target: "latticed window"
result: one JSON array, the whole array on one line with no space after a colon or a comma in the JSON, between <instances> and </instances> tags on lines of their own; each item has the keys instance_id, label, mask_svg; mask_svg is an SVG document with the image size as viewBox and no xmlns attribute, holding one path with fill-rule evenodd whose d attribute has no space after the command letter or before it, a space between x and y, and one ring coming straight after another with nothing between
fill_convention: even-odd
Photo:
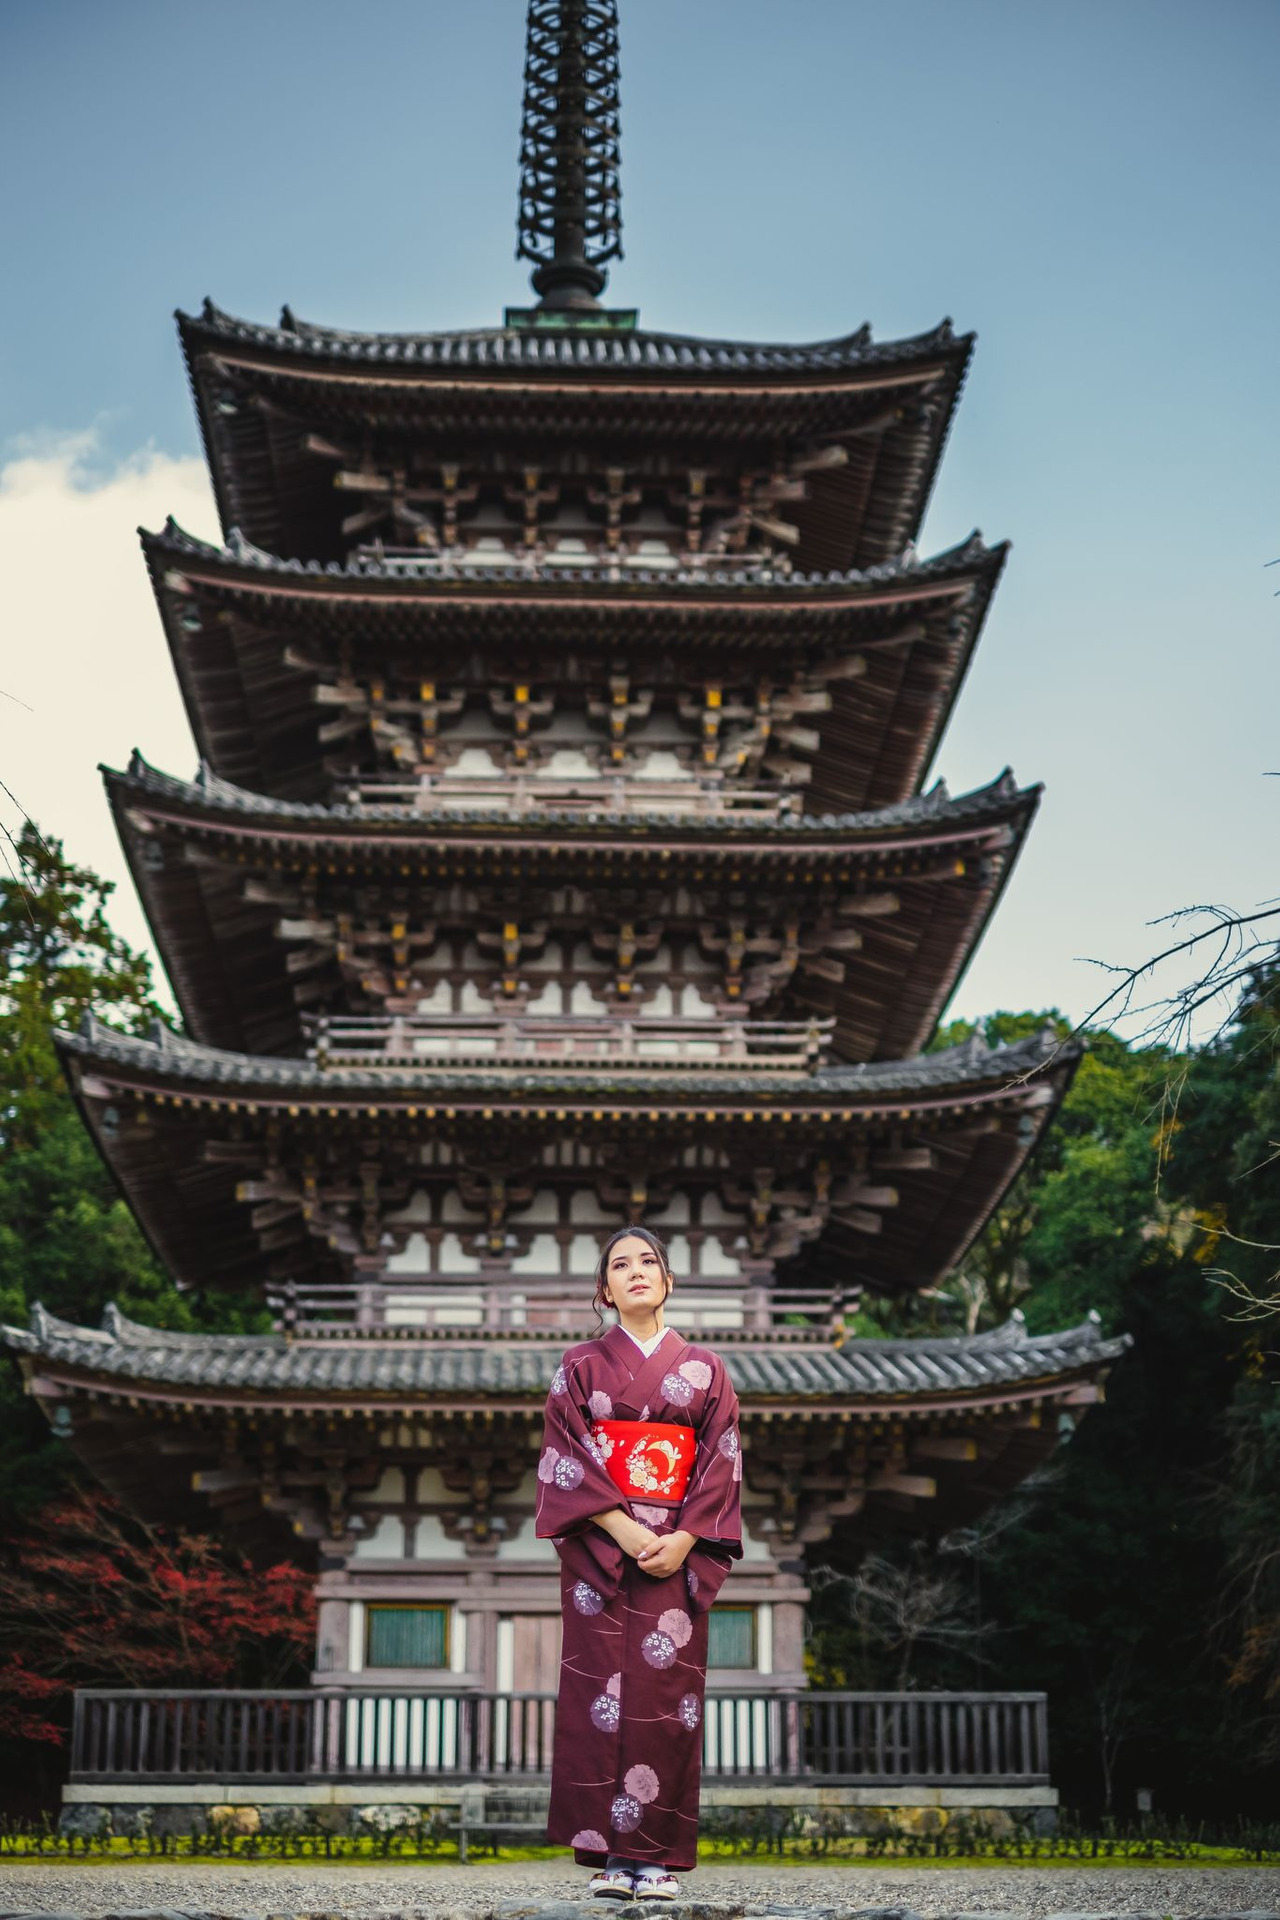
<instances>
[{"instance_id":1,"label":"latticed window","mask_svg":"<svg viewBox=\"0 0 1280 1920\"><path fill-rule=\"evenodd\" d=\"M756 1612L752 1606L716 1606L709 1615L708 1667L755 1670L756 1662Z\"/></svg>"},{"instance_id":2,"label":"latticed window","mask_svg":"<svg viewBox=\"0 0 1280 1920\"><path fill-rule=\"evenodd\" d=\"M443 1668L448 1664L448 1609L441 1607L381 1605L368 1607L367 1622L366 1666L370 1668Z\"/></svg>"}]
</instances>

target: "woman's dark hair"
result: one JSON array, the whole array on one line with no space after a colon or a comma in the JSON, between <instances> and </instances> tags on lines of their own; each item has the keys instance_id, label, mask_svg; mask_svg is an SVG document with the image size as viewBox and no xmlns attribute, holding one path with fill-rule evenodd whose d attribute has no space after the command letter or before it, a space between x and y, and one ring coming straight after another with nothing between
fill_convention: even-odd
<instances>
[{"instance_id":1,"label":"woman's dark hair","mask_svg":"<svg viewBox=\"0 0 1280 1920\"><path fill-rule=\"evenodd\" d=\"M627 1225L615 1231L604 1243L597 1261L594 1278L595 1282L593 1304L602 1327L604 1310L611 1305L605 1294L609 1257L615 1246L626 1238L637 1237L647 1244L656 1254L662 1265L665 1281L664 1301L669 1296L673 1282L668 1252L664 1242L652 1231L640 1225Z\"/></svg>"}]
</instances>

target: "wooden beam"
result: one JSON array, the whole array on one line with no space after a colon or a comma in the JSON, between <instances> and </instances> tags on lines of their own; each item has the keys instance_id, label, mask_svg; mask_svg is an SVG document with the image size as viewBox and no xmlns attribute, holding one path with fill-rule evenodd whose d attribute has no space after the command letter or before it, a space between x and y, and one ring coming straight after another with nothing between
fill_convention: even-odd
<instances>
[{"instance_id":1,"label":"wooden beam","mask_svg":"<svg viewBox=\"0 0 1280 1920\"><path fill-rule=\"evenodd\" d=\"M798 752L808 754L818 754L822 746L822 737L817 729L787 722L774 729L772 737L784 746Z\"/></svg>"},{"instance_id":2,"label":"wooden beam","mask_svg":"<svg viewBox=\"0 0 1280 1920\"><path fill-rule=\"evenodd\" d=\"M861 678L867 673L867 661L861 653L856 653L825 661L806 669L806 679L826 682Z\"/></svg>"},{"instance_id":3,"label":"wooden beam","mask_svg":"<svg viewBox=\"0 0 1280 1920\"><path fill-rule=\"evenodd\" d=\"M833 1207L832 1214L843 1225L867 1234L878 1234L882 1231L883 1223L879 1215L864 1208L857 1207L839 1208Z\"/></svg>"},{"instance_id":4,"label":"wooden beam","mask_svg":"<svg viewBox=\"0 0 1280 1920\"><path fill-rule=\"evenodd\" d=\"M899 1494L914 1499L931 1499L937 1497L937 1484L934 1478L893 1469L885 1469L870 1476L867 1483L869 1492Z\"/></svg>"},{"instance_id":5,"label":"wooden beam","mask_svg":"<svg viewBox=\"0 0 1280 1920\"><path fill-rule=\"evenodd\" d=\"M911 1441L910 1450L912 1457L930 1460L961 1462L975 1462L978 1457L978 1444L972 1439L959 1436L925 1435Z\"/></svg>"},{"instance_id":6,"label":"wooden beam","mask_svg":"<svg viewBox=\"0 0 1280 1920\"><path fill-rule=\"evenodd\" d=\"M836 985L844 984L846 977L846 968L843 962L818 954L802 955L798 963L800 972L806 975L822 979Z\"/></svg>"},{"instance_id":7,"label":"wooden beam","mask_svg":"<svg viewBox=\"0 0 1280 1920\"><path fill-rule=\"evenodd\" d=\"M900 897L892 891L881 892L846 896L841 900L837 911L841 917L878 918L896 914L900 909Z\"/></svg>"},{"instance_id":8,"label":"wooden beam","mask_svg":"<svg viewBox=\"0 0 1280 1920\"><path fill-rule=\"evenodd\" d=\"M936 1170L938 1162L933 1149L927 1146L888 1149L872 1153L870 1162L873 1172L927 1172Z\"/></svg>"},{"instance_id":9,"label":"wooden beam","mask_svg":"<svg viewBox=\"0 0 1280 1920\"><path fill-rule=\"evenodd\" d=\"M899 1203L899 1193L896 1187L884 1185L875 1185L862 1181L855 1175L836 1184L832 1191L832 1203L838 1207L861 1205L875 1209L896 1207Z\"/></svg>"},{"instance_id":10,"label":"wooden beam","mask_svg":"<svg viewBox=\"0 0 1280 1920\"><path fill-rule=\"evenodd\" d=\"M324 458L336 460L346 460L351 458L350 449L341 447L315 433L308 433L303 440L304 450Z\"/></svg>"},{"instance_id":11,"label":"wooden beam","mask_svg":"<svg viewBox=\"0 0 1280 1920\"><path fill-rule=\"evenodd\" d=\"M192 1491L208 1494L224 1493L229 1491L257 1487L260 1479L258 1471L242 1466L230 1466L220 1468L194 1471L191 1476Z\"/></svg>"}]
</instances>

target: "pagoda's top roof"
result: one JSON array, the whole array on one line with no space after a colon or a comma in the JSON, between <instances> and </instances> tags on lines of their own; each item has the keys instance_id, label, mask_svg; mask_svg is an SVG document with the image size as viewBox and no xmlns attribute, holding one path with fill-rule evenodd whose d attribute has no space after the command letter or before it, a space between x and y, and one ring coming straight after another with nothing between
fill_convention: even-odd
<instances>
[{"instance_id":1,"label":"pagoda's top roof","mask_svg":"<svg viewBox=\"0 0 1280 1920\"><path fill-rule=\"evenodd\" d=\"M248 346L276 353L384 369L555 377L568 369L621 378L646 377L657 386L714 375L747 376L774 382L889 367L895 368L941 357L968 358L974 335L956 335L950 318L924 333L895 340L875 341L868 323L848 335L807 344L738 341L592 324L557 327L512 327L407 333L361 332L324 326L298 319L286 305L276 326L234 317L206 299L199 315L176 314L183 342Z\"/></svg>"},{"instance_id":2,"label":"pagoda's top roof","mask_svg":"<svg viewBox=\"0 0 1280 1920\"><path fill-rule=\"evenodd\" d=\"M655 1097L757 1096L775 1089L796 1103L803 1096L862 1107L894 1102L900 1096L927 1098L1010 1091L1060 1065L1065 1073L1078 1058L1079 1048L1062 1042L1051 1025L1017 1042L991 1047L977 1034L959 1046L903 1060L824 1064L811 1072L713 1070L667 1065L660 1070L619 1073L600 1066L485 1070L432 1065L327 1068L308 1060L255 1055L205 1046L156 1020L146 1038L121 1033L88 1013L77 1032L57 1031L54 1038L63 1057L130 1070L148 1080L218 1087L284 1091L302 1097L311 1092L330 1105L342 1094L358 1093L363 1104L372 1092L400 1096L475 1089L497 1104L501 1097L572 1091L609 1094L612 1103L634 1091L651 1104Z\"/></svg>"},{"instance_id":3,"label":"pagoda's top roof","mask_svg":"<svg viewBox=\"0 0 1280 1920\"><path fill-rule=\"evenodd\" d=\"M541 1400L566 1343L538 1335L516 1340L506 1333L484 1341L452 1328L447 1339L380 1339L356 1334L343 1339L173 1333L140 1325L109 1306L102 1331L77 1326L34 1307L29 1328L0 1327L0 1338L11 1350L113 1384L203 1390L247 1400L277 1395L435 1399L477 1395ZM1120 1356L1128 1340L1103 1338L1096 1314L1079 1326L1049 1335L1029 1335L1019 1315L995 1331L968 1336L900 1340L850 1339L838 1347L723 1343L723 1359L743 1401L953 1398L1096 1372Z\"/></svg>"},{"instance_id":4,"label":"pagoda's top roof","mask_svg":"<svg viewBox=\"0 0 1280 1920\"><path fill-rule=\"evenodd\" d=\"M578 474L621 465L645 485L666 485L672 472L698 465L734 478L773 462L787 450L844 447L846 465L817 475L794 509L801 563L866 564L897 552L918 529L972 349L972 336L955 336L948 324L906 341L875 343L866 332L810 346L761 345L595 327L398 335L346 333L299 324L269 327L233 319L209 304L201 316L177 316L223 527L240 526L252 540L277 552L331 558L348 547L330 453L334 446L362 445L376 464L457 467L481 482L530 463Z\"/></svg>"}]
</instances>

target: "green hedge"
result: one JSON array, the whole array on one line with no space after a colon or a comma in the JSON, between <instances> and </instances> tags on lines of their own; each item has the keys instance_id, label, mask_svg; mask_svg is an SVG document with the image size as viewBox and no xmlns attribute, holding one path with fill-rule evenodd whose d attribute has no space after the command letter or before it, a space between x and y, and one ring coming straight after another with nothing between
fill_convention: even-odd
<instances>
[{"instance_id":1,"label":"green hedge","mask_svg":"<svg viewBox=\"0 0 1280 1920\"><path fill-rule=\"evenodd\" d=\"M701 1818L700 1853L706 1859L769 1856L797 1861L970 1862L989 1864L1052 1863L1067 1865L1214 1864L1280 1863L1280 1823L1220 1826L1151 1820L1139 1827L1082 1827L1067 1816L1054 1834L1036 1834L1024 1823L1010 1831L975 1817L957 1817L935 1831L906 1831L892 1820L870 1821L863 1809L705 1808ZM185 1835L155 1834L142 1821L133 1833L113 1835L106 1821L87 1834L61 1834L50 1824L0 1820L0 1858L66 1860L120 1859L347 1862L458 1860L457 1815L442 1808L424 1809L416 1823L384 1833L332 1834L310 1824L291 1832L239 1834L214 1826ZM562 1850L495 1845L502 1823L467 1822L469 1850L508 1858L550 1856Z\"/></svg>"}]
</instances>

